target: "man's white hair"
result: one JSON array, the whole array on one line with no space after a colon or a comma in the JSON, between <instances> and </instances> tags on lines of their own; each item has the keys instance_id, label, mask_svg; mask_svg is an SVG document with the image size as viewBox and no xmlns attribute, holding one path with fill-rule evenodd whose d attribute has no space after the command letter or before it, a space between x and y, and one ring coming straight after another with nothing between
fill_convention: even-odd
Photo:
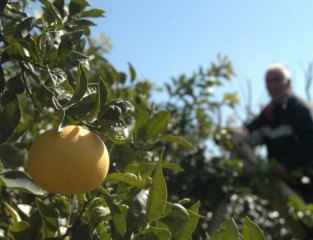
<instances>
[{"instance_id":1,"label":"man's white hair","mask_svg":"<svg viewBox=\"0 0 313 240\"><path fill-rule=\"evenodd\" d=\"M266 73L266 77L269 72L278 72L283 75L284 81L289 81L291 80L291 76L290 72L287 67L280 63L277 63L270 65L267 70Z\"/></svg>"}]
</instances>

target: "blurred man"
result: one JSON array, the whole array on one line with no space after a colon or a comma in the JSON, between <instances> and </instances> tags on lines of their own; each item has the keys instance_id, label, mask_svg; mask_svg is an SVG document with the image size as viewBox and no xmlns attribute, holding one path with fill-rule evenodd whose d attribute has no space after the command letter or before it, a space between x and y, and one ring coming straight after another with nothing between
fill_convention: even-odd
<instances>
[{"instance_id":1,"label":"blurred man","mask_svg":"<svg viewBox=\"0 0 313 240\"><path fill-rule=\"evenodd\" d=\"M291 86L291 76L289 70L281 64L274 64L267 70L265 75L266 87L271 98L271 100L265 108L261 112L257 118L247 125L249 133L247 140L251 145L255 146L263 143L266 145L269 159L275 159L278 163L276 173L286 178L289 183L290 177L290 173L301 169L306 177L299 177L296 184L292 184L299 191L306 201L313 202L313 174L311 173L313 164L313 111L311 106L293 94Z\"/></svg>"}]
</instances>

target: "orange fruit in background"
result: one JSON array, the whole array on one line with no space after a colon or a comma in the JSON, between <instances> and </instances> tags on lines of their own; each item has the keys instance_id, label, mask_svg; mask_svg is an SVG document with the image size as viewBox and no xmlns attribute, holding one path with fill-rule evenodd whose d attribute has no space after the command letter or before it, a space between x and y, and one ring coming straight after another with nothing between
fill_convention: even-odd
<instances>
[{"instance_id":1,"label":"orange fruit in background","mask_svg":"<svg viewBox=\"0 0 313 240\"><path fill-rule=\"evenodd\" d=\"M55 129L49 130L39 135L31 147L29 153L27 167L28 171L35 183L45 190L52 193L69 194L76 194L89 192L101 184L107 175L109 167L109 157L107 149L102 140L93 132L80 126L69 125L65 127L60 133Z\"/></svg>"}]
</instances>

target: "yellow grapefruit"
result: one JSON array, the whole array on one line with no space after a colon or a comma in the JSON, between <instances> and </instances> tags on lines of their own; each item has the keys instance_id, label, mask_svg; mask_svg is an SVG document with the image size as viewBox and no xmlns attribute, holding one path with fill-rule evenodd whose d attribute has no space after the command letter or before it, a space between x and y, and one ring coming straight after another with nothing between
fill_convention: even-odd
<instances>
[{"instance_id":1,"label":"yellow grapefruit","mask_svg":"<svg viewBox=\"0 0 313 240\"><path fill-rule=\"evenodd\" d=\"M60 133L55 129L49 130L39 135L31 147L28 158L28 170L35 183L47 191L52 193L73 194L85 193L94 189L102 183L108 173L109 165L109 157L107 149L102 140L94 133L80 126L66 126Z\"/></svg>"}]
</instances>

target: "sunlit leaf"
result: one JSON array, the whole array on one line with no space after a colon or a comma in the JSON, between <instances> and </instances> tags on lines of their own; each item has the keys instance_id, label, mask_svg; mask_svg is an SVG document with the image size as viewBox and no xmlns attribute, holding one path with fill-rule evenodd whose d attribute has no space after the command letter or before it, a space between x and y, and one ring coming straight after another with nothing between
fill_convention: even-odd
<instances>
[{"instance_id":1,"label":"sunlit leaf","mask_svg":"<svg viewBox=\"0 0 313 240\"><path fill-rule=\"evenodd\" d=\"M44 191L33 182L27 173L21 171L11 170L13 171L8 171L0 173L0 179L4 185L8 188L13 188L30 193L37 195L43 195Z\"/></svg>"},{"instance_id":2,"label":"sunlit leaf","mask_svg":"<svg viewBox=\"0 0 313 240\"><path fill-rule=\"evenodd\" d=\"M16 25L13 31L15 35L21 38L26 38L32 30L35 25L36 21L36 19L32 17L28 17L21 22Z\"/></svg>"},{"instance_id":3,"label":"sunlit leaf","mask_svg":"<svg viewBox=\"0 0 313 240\"><path fill-rule=\"evenodd\" d=\"M111 240L112 238L108 232L109 228L108 230L107 227L103 224L99 224L96 229L97 229L97 233L101 240Z\"/></svg>"},{"instance_id":4,"label":"sunlit leaf","mask_svg":"<svg viewBox=\"0 0 313 240\"><path fill-rule=\"evenodd\" d=\"M102 9L92 9L85 11L80 14L81 19L82 18L86 17L84 18L92 17L97 18L95 17L100 17L104 16L105 11Z\"/></svg>"},{"instance_id":5,"label":"sunlit leaf","mask_svg":"<svg viewBox=\"0 0 313 240\"><path fill-rule=\"evenodd\" d=\"M149 141L152 141L156 139L159 135L160 134L165 131L167 127L170 120L170 113L166 111L161 111L152 116L151 120L148 123L146 129L146 134L145 139Z\"/></svg>"},{"instance_id":6,"label":"sunlit leaf","mask_svg":"<svg viewBox=\"0 0 313 240\"><path fill-rule=\"evenodd\" d=\"M243 226L243 240L265 240L265 237L259 226L253 222L250 218L246 217L245 220L245 222Z\"/></svg>"},{"instance_id":7,"label":"sunlit leaf","mask_svg":"<svg viewBox=\"0 0 313 240\"><path fill-rule=\"evenodd\" d=\"M180 240L191 239L192 239L192 234L195 230L198 224L198 221L201 216L198 214L200 206L200 202L198 201L189 208L188 211L190 218L190 220L184 224L181 232L178 239Z\"/></svg>"},{"instance_id":8,"label":"sunlit leaf","mask_svg":"<svg viewBox=\"0 0 313 240\"><path fill-rule=\"evenodd\" d=\"M101 76L99 79L97 94L98 107L99 107L98 113L99 111L101 115L105 108L105 106L108 100L108 96L109 92L108 87L107 87L105 82Z\"/></svg>"},{"instance_id":9,"label":"sunlit leaf","mask_svg":"<svg viewBox=\"0 0 313 240\"><path fill-rule=\"evenodd\" d=\"M21 221L14 224L9 227L9 235L11 238L9 239L23 240L31 240L31 231L29 223L25 221Z\"/></svg>"},{"instance_id":10,"label":"sunlit leaf","mask_svg":"<svg viewBox=\"0 0 313 240\"><path fill-rule=\"evenodd\" d=\"M145 188L146 184L147 183L137 178L136 176L128 174L122 173L111 173L113 174L109 174L106 178L106 181L116 181L125 183L129 185L134 186L141 189Z\"/></svg>"},{"instance_id":11,"label":"sunlit leaf","mask_svg":"<svg viewBox=\"0 0 313 240\"><path fill-rule=\"evenodd\" d=\"M181 166L175 163L169 162L164 162L163 164L163 168L165 169L169 169L174 171L177 172L183 172L184 170Z\"/></svg>"},{"instance_id":12,"label":"sunlit leaf","mask_svg":"<svg viewBox=\"0 0 313 240\"><path fill-rule=\"evenodd\" d=\"M179 136L168 134L166 135L165 135L160 138L162 140L160 141L175 143L192 150L196 150L195 146L194 146L188 141L183 137L181 136Z\"/></svg>"},{"instance_id":13,"label":"sunlit leaf","mask_svg":"<svg viewBox=\"0 0 313 240\"><path fill-rule=\"evenodd\" d=\"M93 208L92 209L90 215L90 223L94 226L95 226L105 219L110 213L110 209L108 207L98 206Z\"/></svg>"},{"instance_id":14,"label":"sunlit leaf","mask_svg":"<svg viewBox=\"0 0 313 240\"><path fill-rule=\"evenodd\" d=\"M169 240L173 238L171 238L171 234L167 229L163 228L155 227L150 227L147 231L144 237L144 239L149 240Z\"/></svg>"},{"instance_id":15,"label":"sunlit leaf","mask_svg":"<svg viewBox=\"0 0 313 240\"><path fill-rule=\"evenodd\" d=\"M129 68L129 69L131 76L131 81L134 81L136 78L136 71L130 62L129 64L128 62Z\"/></svg>"},{"instance_id":16,"label":"sunlit leaf","mask_svg":"<svg viewBox=\"0 0 313 240\"><path fill-rule=\"evenodd\" d=\"M144 139L145 135L144 128L147 124L149 120L149 113L146 111L142 111L140 112L139 112L136 118L136 122L135 127L133 133L134 131L134 139L138 141L140 139Z\"/></svg>"},{"instance_id":17,"label":"sunlit leaf","mask_svg":"<svg viewBox=\"0 0 313 240\"><path fill-rule=\"evenodd\" d=\"M163 174L162 159L163 155L162 153L159 162L156 167L154 174L153 173L152 186L150 187L147 205L147 217L149 222L151 222L162 216L163 213L165 209L167 200L167 188L165 180Z\"/></svg>"},{"instance_id":18,"label":"sunlit leaf","mask_svg":"<svg viewBox=\"0 0 313 240\"><path fill-rule=\"evenodd\" d=\"M9 212L11 216L15 223L20 222L21 220L21 218L17 210L13 208L10 204L4 201L5 202L3 202L5 206Z\"/></svg>"},{"instance_id":19,"label":"sunlit leaf","mask_svg":"<svg viewBox=\"0 0 313 240\"><path fill-rule=\"evenodd\" d=\"M39 0L44 6L44 13L43 15L46 20L50 22L57 20L60 25L62 22L62 17L60 13L56 7L48 0Z\"/></svg>"},{"instance_id":20,"label":"sunlit leaf","mask_svg":"<svg viewBox=\"0 0 313 240\"><path fill-rule=\"evenodd\" d=\"M232 219L231 219L227 221L223 223L222 223L218 231L214 234L213 239L214 240L238 240L239 238L239 231L237 226L234 220Z\"/></svg>"}]
</instances>

